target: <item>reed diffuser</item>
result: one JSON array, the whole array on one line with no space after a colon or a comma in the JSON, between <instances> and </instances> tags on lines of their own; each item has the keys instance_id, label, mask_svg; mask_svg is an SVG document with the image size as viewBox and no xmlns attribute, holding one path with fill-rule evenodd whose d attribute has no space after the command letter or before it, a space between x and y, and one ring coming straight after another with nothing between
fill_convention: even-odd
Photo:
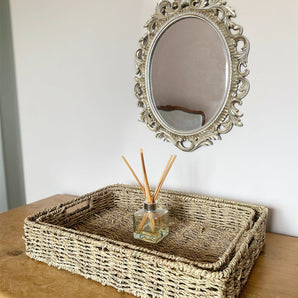
<instances>
[{"instance_id":1,"label":"reed diffuser","mask_svg":"<svg viewBox=\"0 0 298 298\"><path fill-rule=\"evenodd\" d=\"M134 238L143 240L149 242L156 243L162 240L169 232L168 220L169 220L168 214L168 210L162 209L157 207L157 198L163 184L176 158L176 156L171 155L169 159L163 172L159 182L153 194L151 194L148 181L145 165L143 150L140 148L140 154L143 174L144 182L144 187L127 161L124 156L121 156L137 181L141 189L145 196L144 208L139 210L135 212L133 216Z\"/></svg>"}]
</instances>

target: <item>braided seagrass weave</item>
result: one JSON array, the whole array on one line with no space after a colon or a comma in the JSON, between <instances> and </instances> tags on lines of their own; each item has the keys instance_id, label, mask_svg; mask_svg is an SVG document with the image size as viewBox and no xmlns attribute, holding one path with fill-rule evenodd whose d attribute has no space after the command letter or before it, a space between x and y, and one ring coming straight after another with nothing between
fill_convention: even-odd
<instances>
[{"instance_id":1,"label":"braided seagrass weave","mask_svg":"<svg viewBox=\"0 0 298 298\"><path fill-rule=\"evenodd\" d=\"M29 257L72 272L114 287L120 291L125 291L141 297L182 297L186 296L205 297L214 297L237 296L247 279L250 271L264 243L267 209L262 207L191 194L162 190L159 196L159 205L170 211L170 234L157 245L133 239L132 214L141 207L144 199L141 191L136 186L120 185L112 185L29 217L25 219L25 234L26 252Z\"/></svg>"}]
</instances>

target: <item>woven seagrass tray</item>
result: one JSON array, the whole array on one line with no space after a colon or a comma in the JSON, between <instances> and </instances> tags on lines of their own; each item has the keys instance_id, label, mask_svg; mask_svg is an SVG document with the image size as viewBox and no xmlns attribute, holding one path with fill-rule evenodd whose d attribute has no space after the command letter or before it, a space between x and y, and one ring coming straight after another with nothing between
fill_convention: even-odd
<instances>
[{"instance_id":1,"label":"woven seagrass tray","mask_svg":"<svg viewBox=\"0 0 298 298\"><path fill-rule=\"evenodd\" d=\"M170 214L170 234L158 244L151 244L133 238L132 213L141 208L144 198L138 187L126 185L111 185L97 191L84 195L69 202L41 212L25 219L25 236L26 252L29 257L69 271L114 287L120 291L128 292L141 297L224 297L237 296L246 282L250 271L264 244L267 211L265 207L241 203L192 194L164 190L160 192L158 203L162 207L168 209Z\"/></svg>"}]
</instances>

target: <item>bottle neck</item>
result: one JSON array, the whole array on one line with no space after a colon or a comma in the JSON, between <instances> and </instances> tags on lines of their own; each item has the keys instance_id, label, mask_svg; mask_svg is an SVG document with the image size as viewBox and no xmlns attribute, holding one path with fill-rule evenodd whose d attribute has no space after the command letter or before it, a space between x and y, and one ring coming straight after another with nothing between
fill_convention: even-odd
<instances>
[{"instance_id":1,"label":"bottle neck","mask_svg":"<svg viewBox=\"0 0 298 298\"><path fill-rule=\"evenodd\" d=\"M157 204L155 203L150 203L144 202L144 209L149 212L155 211L157 208Z\"/></svg>"}]
</instances>

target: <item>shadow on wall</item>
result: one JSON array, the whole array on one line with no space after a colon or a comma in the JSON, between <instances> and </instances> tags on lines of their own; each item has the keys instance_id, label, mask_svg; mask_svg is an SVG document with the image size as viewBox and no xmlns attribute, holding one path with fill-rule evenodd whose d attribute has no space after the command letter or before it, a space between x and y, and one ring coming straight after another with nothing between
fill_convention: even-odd
<instances>
[{"instance_id":1,"label":"shadow on wall","mask_svg":"<svg viewBox=\"0 0 298 298\"><path fill-rule=\"evenodd\" d=\"M266 231L272 231L272 223L274 215L274 209L272 208L268 208L268 215L267 222Z\"/></svg>"},{"instance_id":2,"label":"shadow on wall","mask_svg":"<svg viewBox=\"0 0 298 298\"><path fill-rule=\"evenodd\" d=\"M9 2L8 0L0 1L0 117L2 133L4 170L5 176L2 180L6 182L7 204L2 203L5 205L10 209L26 204L22 159L22 153L20 135L19 117L15 74L14 59L10 13Z\"/></svg>"}]
</instances>

